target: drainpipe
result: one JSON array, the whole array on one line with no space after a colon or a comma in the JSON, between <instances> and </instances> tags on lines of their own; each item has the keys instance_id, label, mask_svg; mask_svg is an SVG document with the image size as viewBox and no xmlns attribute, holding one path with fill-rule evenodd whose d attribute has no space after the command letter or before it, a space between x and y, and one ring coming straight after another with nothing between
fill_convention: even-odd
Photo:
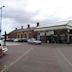
<instances>
[{"instance_id":1,"label":"drainpipe","mask_svg":"<svg viewBox=\"0 0 72 72\"><path fill-rule=\"evenodd\" d=\"M70 38L69 34L70 30L68 28L67 33L67 41L68 45L70 42Z\"/></svg>"},{"instance_id":2,"label":"drainpipe","mask_svg":"<svg viewBox=\"0 0 72 72\"><path fill-rule=\"evenodd\" d=\"M47 43L46 32L45 33L45 43Z\"/></svg>"}]
</instances>

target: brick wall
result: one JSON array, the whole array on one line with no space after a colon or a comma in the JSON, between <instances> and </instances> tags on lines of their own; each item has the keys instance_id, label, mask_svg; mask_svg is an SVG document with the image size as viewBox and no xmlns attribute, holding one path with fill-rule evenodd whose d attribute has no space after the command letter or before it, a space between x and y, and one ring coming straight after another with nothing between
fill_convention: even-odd
<instances>
[{"instance_id":1,"label":"brick wall","mask_svg":"<svg viewBox=\"0 0 72 72\"><path fill-rule=\"evenodd\" d=\"M36 32L32 30L33 31L25 31L15 32L11 32L9 35L8 33L8 38L27 38L36 37L37 36L37 32Z\"/></svg>"}]
</instances>

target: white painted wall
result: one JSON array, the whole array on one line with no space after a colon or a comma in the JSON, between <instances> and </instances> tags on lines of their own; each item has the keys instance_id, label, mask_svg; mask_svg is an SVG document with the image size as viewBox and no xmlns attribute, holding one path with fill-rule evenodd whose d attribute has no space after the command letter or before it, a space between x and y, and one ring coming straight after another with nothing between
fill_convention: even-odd
<instances>
[{"instance_id":1,"label":"white painted wall","mask_svg":"<svg viewBox=\"0 0 72 72\"><path fill-rule=\"evenodd\" d=\"M46 31L46 36L53 34L54 34L54 31L48 31L47 33Z\"/></svg>"}]
</instances>

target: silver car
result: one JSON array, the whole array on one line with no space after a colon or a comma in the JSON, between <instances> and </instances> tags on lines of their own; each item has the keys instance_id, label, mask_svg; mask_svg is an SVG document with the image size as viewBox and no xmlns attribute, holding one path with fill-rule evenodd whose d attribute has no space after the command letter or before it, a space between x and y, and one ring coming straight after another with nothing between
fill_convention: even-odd
<instances>
[{"instance_id":1,"label":"silver car","mask_svg":"<svg viewBox=\"0 0 72 72\"><path fill-rule=\"evenodd\" d=\"M29 38L27 42L31 44L41 44L41 41L39 40L34 39L36 38L31 38L30 40Z\"/></svg>"}]
</instances>

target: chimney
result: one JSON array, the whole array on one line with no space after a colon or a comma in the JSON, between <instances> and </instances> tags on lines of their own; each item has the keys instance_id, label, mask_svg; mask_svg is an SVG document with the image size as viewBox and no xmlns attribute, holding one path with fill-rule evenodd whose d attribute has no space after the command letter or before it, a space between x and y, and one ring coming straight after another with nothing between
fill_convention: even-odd
<instances>
[{"instance_id":1,"label":"chimney","mask_svg":"<svg viewBox=\"0 0 72 72\"><path fill-rule=\"evenodd\" d=\"M39 26L39 22L37 22L37 28Z\"/></svg>"},{"instance_id":2,"label":"chimney","mask_svg":"<svg viewBox=\"0 0 72 72\"><path fill-rule=\"evenodd\" d=\"M17 30L17 28L14 29Z\"/></svg>"},{"instance_id":3,"label":"chimney","mask_svg":"<svg viewBox=\"0 0 72 72\"><path fill-rule=\"evenodd\" d=\"M29 25L28 23L27 28L30 28L30 24Z\"/></svg>"},{"instance_id":4,"label":"chimney","mask_svg":"<svg viewBox=\"0 0 72 72\"><path fill-rule=\"evenodd\" d=\"M23 26L21 26L21 29L23 29Z\"/></svg>"}]
</instances>

